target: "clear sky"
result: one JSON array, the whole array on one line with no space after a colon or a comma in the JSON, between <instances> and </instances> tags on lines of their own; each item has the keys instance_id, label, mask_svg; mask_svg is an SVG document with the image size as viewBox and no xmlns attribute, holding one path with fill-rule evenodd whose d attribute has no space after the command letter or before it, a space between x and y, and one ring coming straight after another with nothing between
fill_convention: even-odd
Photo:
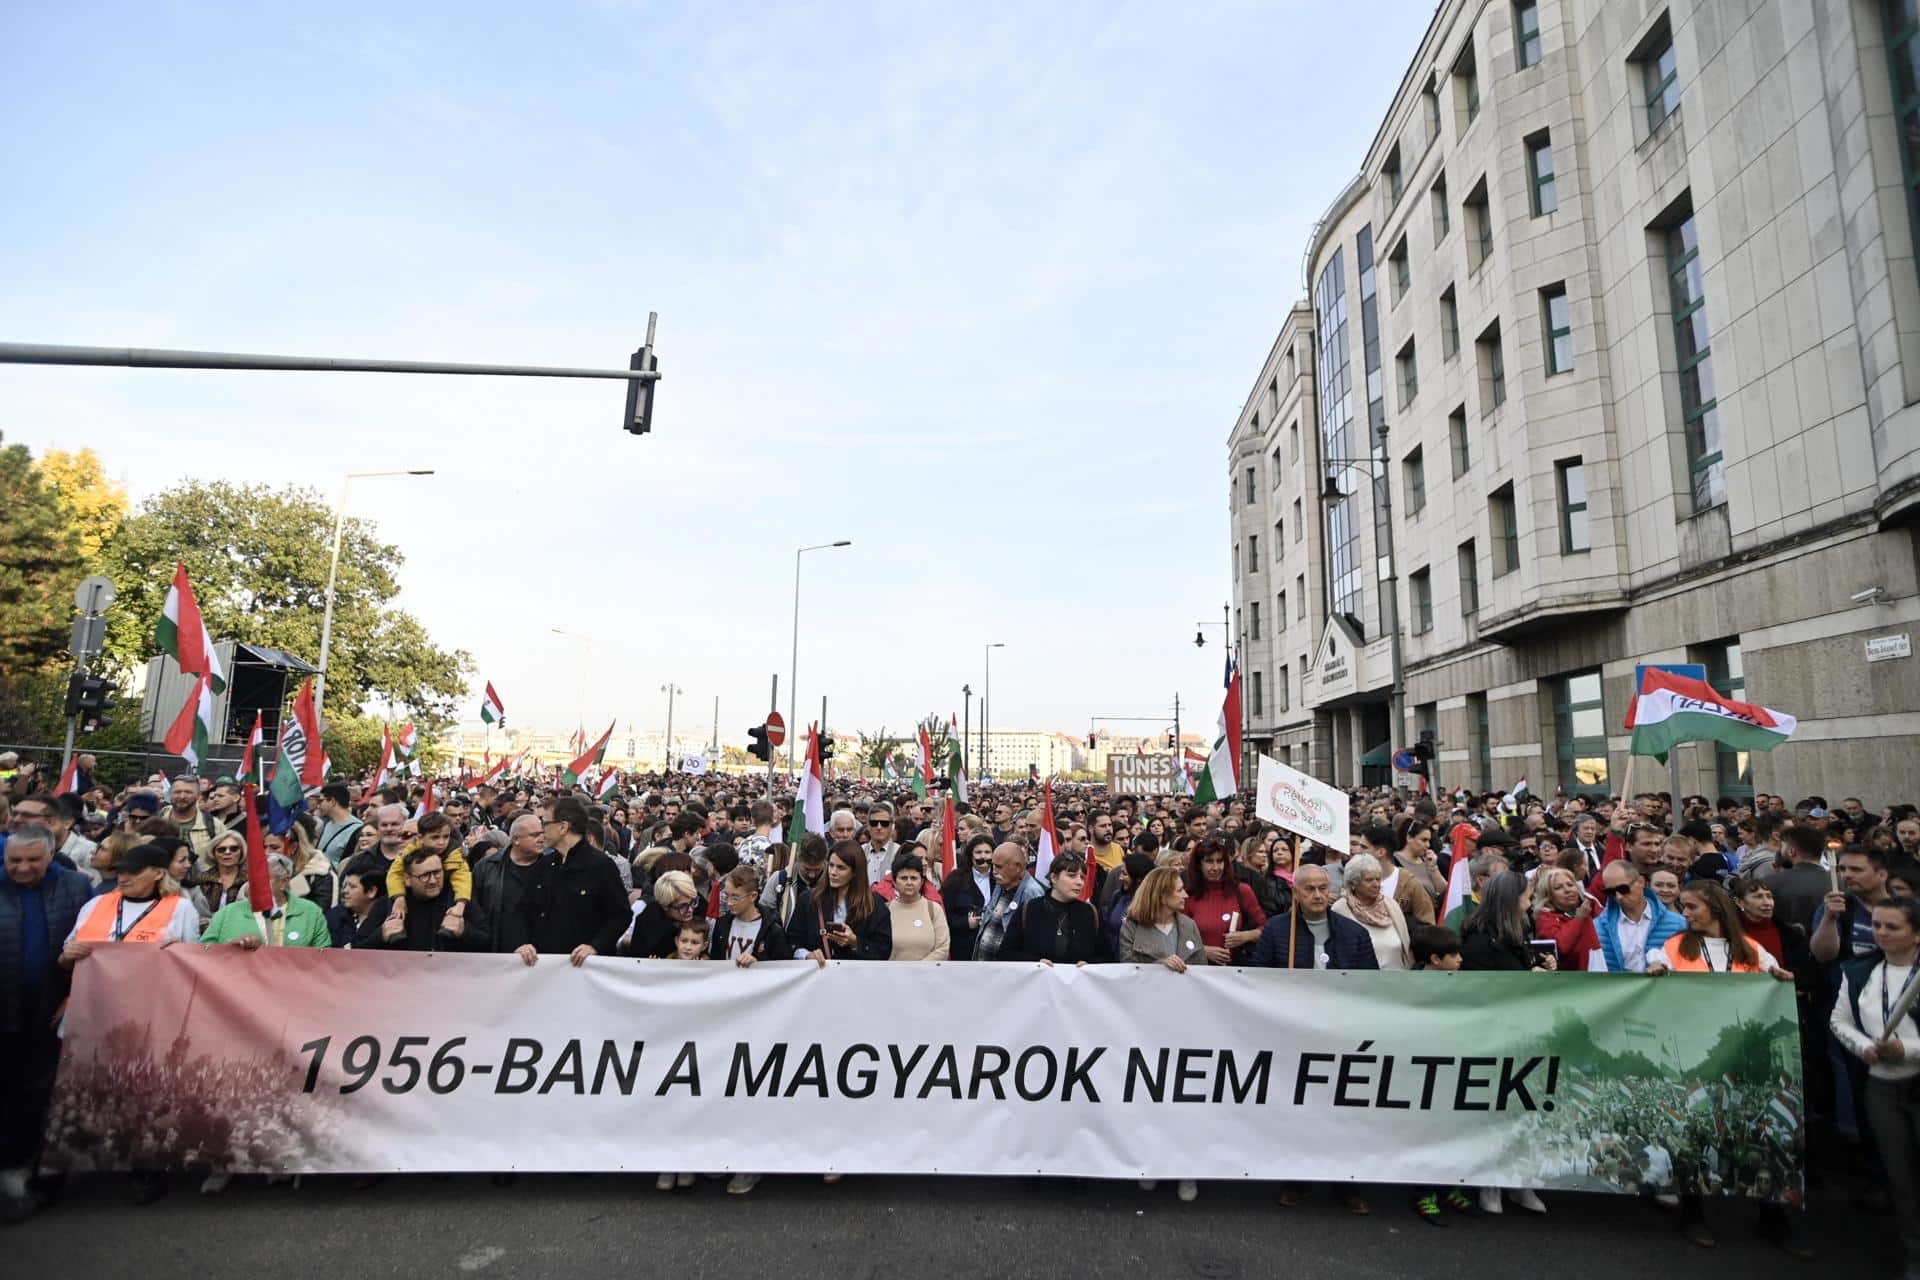
<instances>
[{"instance_id":1,"label":"clear sky","mask_svg":"<svg viewBox=\"0 0 1920 1280\"><path fill-rule=\"evenodd\" d=\"M1192 636L1230 595L1224 442L1300 283L1309 228L1356 170L1432 13L1428 0L1292 0L1260 4L657 5L609 3L10 5L2 17L0 334L9 340L622 367L657 310L663 382L652 436L622 434L620 383L0 367L0 430L33 448L93 446L138 499L187 477L315 485L332 501L344 471L432 466L434 478L358 482L350 505L406 553L400 600L445 644L469 650L519 723L570 730L581 697L583 648L552 627L591 637L590 721L659 728L669 680L687 692L678 714L736 741L761 714L774 671L786 706L795 546L847 538L853 547L806 556L800 643L802 721L828 696L837 728L902 728L982 691L982 646L992 640L996 725L1084 732L1091 714L1165 715L1177 690L1189 725L1209 734L1219 707L1219 627L1197 651Z\"/></svg>"}]
</instances>

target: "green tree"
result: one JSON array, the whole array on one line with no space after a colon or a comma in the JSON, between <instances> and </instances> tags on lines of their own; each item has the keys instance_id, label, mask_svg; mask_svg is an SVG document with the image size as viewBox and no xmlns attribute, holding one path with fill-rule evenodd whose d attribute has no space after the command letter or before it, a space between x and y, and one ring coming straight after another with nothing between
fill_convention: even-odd
<instances>
[{"instance_id":1,"label":"green tree","mask_svg":"<svg viewBox=\"0 0 1920 1280\"><path fill-rule=\"evenodd\" d=\"M25 445L0 446L0 685L47 667L66 649L72 613L71 594L84 575L78 535Z\"/></svg>"},{"instance_id":2,"label":"green tree","mask_svg":"<svg viewBox=\"0 0 1920 1280\"><path fill-rule=\"evenodd\" d=\"M110 541L127 514L129 504L125 488L107 478L102 463L91 448L76 451L48 450L39 461L39 468L76 533L83 562L95 565L103 547Z\"/></svg>"},{"instance_id":3,"label":"green tree","mask_svg":"<svg viewBox=\"0 0 1920 1280\"><path fill-rule=\"evenodd\" d=\"M153 633L177 561L185 564L209 632L215 637L265 645L317 661L334 513L313 490L191 481L158 494L125 520L103 551L102 568L114 581L119 595L109 620L105 657L119 671L130 671L154 654ZM472 665L466 652L439 649L417 618L391 606L403 557L398 548L377 540L371 522L351 518L345 526L336 594L325 708L331 721L359 715L368 699L378 698L429 737L451 723ZM358 752L356 744L333 758L344 769Z\"/></svg>"}]
</instances>

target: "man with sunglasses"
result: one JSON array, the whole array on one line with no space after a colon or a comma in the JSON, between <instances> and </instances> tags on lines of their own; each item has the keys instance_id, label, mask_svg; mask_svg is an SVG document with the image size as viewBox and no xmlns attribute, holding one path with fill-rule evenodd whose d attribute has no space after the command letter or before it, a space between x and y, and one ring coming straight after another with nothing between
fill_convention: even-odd
<instances>
[{"instance_id":1,"label":"man with sunglasses","mask_svg":"<svg viewBox=\"0 0 1920 1280\"><path fill-rule=\"evenodd\" d=\"M1647 894L1647 879L1631 861L1617 860L1604 867L1599 879L1607 905L1594 922L1601 946L1590 954L1590 971L1646 973L1646 951L1663 947L1666 941L1686 928L1684 919Z\"/></svg>"},{"instance_id":2,"label":"man with sunglasses","mask_svg":"<svg viewBox=\"0 0 1920 1280\"><path fill-rule=\"evenodd\" d=\"M863 845L870 885L877 884L886 879L891 872L894 858L899 853L899 844L894 838L894 823L892 811L886 804L874 804L869 808L866 822L868 838Z\"/></svg>"}]
</instances>

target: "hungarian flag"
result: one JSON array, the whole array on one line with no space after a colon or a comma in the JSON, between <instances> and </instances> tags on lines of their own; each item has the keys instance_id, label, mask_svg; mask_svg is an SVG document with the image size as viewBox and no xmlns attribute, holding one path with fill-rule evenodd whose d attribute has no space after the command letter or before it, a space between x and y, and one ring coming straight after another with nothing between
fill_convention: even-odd
<instances>
[{"instance_id":1,"label":"hungarian flag","mask_svg":"<svg viewBox=\"0 0 1920 1280\"><path fill-rule=\"evenodd\" d=\"M381 758L366 789L361 798L363 803L388 783L389 770L393 757L393 744L390 729L383 725L382 750Z\"/></svg>"},{"instance_id":2,"label":"hungarian flag","mask_svg":"<svg viewBox=\"0 0 1920 1280\"><path fill-rule=\"evenodd\" d=\"M825 833L826 827L823 801L824 793L823 769L816 726L810 725L804 766L799 782L788 837L789 847L797 851L800 843L808 833Z\"/></svg>"},{"instance_id":3,"label":"hungarian flag","mask_svg":"<svg viewBox=\"0 0 1920 1280\"><path fill-rule=\"evenodd\" d=\"M283 835L290 829L304 806L309 763L317 776L313 785L319 785L324 776L320 771L322 760L317 744L317 732L310 732L310 727L316 723L312 699L312 682L310 678L296 698L293 715L283 720L275 760L269 780L267 825L271 833Z\"/></svg>"},{"instance_id":4,"label":"hungarian flag","mask_svg":"<svg viewBox=\"0 0 1920 1280\"><path fill-rule=\"evenodd\" d=\"M934 775L931 741L927 728L924 724L919 727L918 737L919 757L913 781L913 789L916 796L922 799L926 797Z\"/></svg>"},{"instance_id":5,"label":"hungarian flag","mask_svg":"<svg viewBox=\"0 0 1920 1280\"><path fill-rule=\"evenodd\" d=\"M425 789L420 802L416 809L414 816L417 819L435 811L439 807L434 791L433 781L430 776L426 781Z\"/></svg>"},{"instance_id":6,"label":"hungarian flag","mask_svg":"<svg viewBox=\"0 0 1920 1280\"><path fill-rule=\"evenodd\" d=\"M513 759L515 753L508 753L502 760L494 764L484 772L474 785L489 785L505 771Z\"/></svg>"},{"instance_id":7,"label":"hungarian flag","mask_svg":"<svg viewBox=\"0 0 1920 1280\"><path fill-rule=\"evenodd\" d=\"M1051 799L1051 776L1044 787L1037 852L1034 873L1036 878L1044 881L1048 877L1051 865L1058 850L1059 843Z\"/></svg>"},{"instance_id":8,"label":"hungarian flag","mask_svg":"<svg viewBox=\"0 0 1920 1280\"><path fill-rule=\"evenodd\" d=\"M267 862L267 856L257 803L257 788L252 781L243 781L243 791L248 895L250 908L259 917L268 918L279 914L273 899Z\"/></svg>"},{"instance_id":9,"label":"hungarian flag","mask_svg":"<svg viewBox=\"0 0 1920 1280\"><path fill-rule=\"evenodd\" d=\"M610 723L608 728L592 746L586 749L566 767L561 777L561 782L568 786L578 785L587 773L588 769L600 763L604 756L615 724Z\"/></svg>"},{"instance_id":10,"label":"hungarian flag","mask_svg":"<svg viewBox=\"0 0 1920 1280\"><path fill-rule=\"evenodd\" d=\"M263 740L262 713L256 710L255 722L248 737L239 767L238 774L242 781L250 780L254 773L256 753Z\"/></svg>"},{"instance_id":11,"label":"hungarian flag","mask_svg":"<svg viewBox=\"0 0 1920 1280\"><path fill-rule=\"evenodd\" d=\"M484 724L490 725L504 722L504 712L503 703L491 683L487 681L480 713L480 718Z\"/></svg>"},{"instance_id":12,"label":"hungarian flag","mask_svg":"<svg viewBox=\"0 0 1920 1280\"><path fill-rule=\"evenodd\" d=\"M211 677L209 673L199 672L196 684L168 732L163 744L167 751L186 758L189 773L195 773L207 756L212 734L212 702Z\"/></svg>"},{"instance_id":13,"label":"hungarian flag","mask_svg":"<svg viewBox=\"0 0 1920 1280\"><path fill-rule=\"evenodd\" d=\"M282 753L298 772L298 782L302 788L316 788L324 784L329 764L322 746L322 731L313 693L313 680L310 676L295 699L291 727L284 725L281 740Z\"/></svg>"},{"instance_id":14,"label":"hungarian flag","mask_svg":"<svg viewBox=\"0 0 1920 1280\"><path fill-rule=\"evenodd\" d=\"M596 800L605 801L616 791L619 781L619 772L615 770L608 770L601 777L595 791Z\"/></svg>"},{"instance_id":15,"label":"hungarian flag","mask_svg":"<svg viewBox=\"0 0 1920 1280\"><path fill-rule=\"evenodd\" d=\"M1219 734L1204 768L1201 772L1193 793L1195 800L1202 803L1232 797L1238 789L1237 768L1241 757L1242 735L1240 715L1240 679L1237 666L1230 657L1226 668L1225 695L1219 719Z\"/></svg>"},{"instance_id":16,"label":"hungarian flag","mask_svg":"<svg viewBox=\"0 0 1920 1280\"><path fill-rule=\"evenodd\" d=\"M1789 738L1797 728L1797 718L1783 712L1725 698L1704 682L1649 667L1638 692L1630 704L1625 726L1632 731L1631 754L1654 757L1664 763L1675 744L1696 741L1714 741L1740 751L1769 751Z\"/></svg>"},{"instance_id":17,"label":"hungarian flag","mask_svg":"<svg viewBox=\"0 0 1920 1280\"><path fill-rule=\"evenodd\" d=\"M173 567L173 585L167 588L167 601L160 611L160 625L154 629L153 640L155 645L189 675L205 675L212 683L214 693L226 693L227 677L220 669L220 655L213 651L213 638L207 634L207 624L200 620L200 602L193 598L193 584L187 581L187 565L176 563Z\"/></svg>"},{"instance_id":18,"label":"hungarian flag","mask_svg":"<svg viewBox=\"0 0 1920 1280\"><path fill-rule=\"evenodd\" d=\"M955 871L957 860L957 834L955 801L950 797L943 806L941 841L941 854L942 882Z\"/></svg>"},{"instance_id":19,"label":"hungarian flag","mask_svg":"<svg viewBox=\"0 0 1920 1280\"><path fill-rule=\"evenodd\" d=\"M79 754L75 753L69 759L53 793L56 797L76 790Z\"/></svg>"},{"instance_id":20,"label":"hungarian flag","mask_svg":"<svg viewBox=\"0 0 1920 1280\"><path fill-rule=\"evenodd\" d=\"M1511 791L1505 795L1500 803L1499 808L1504 811L1517 812L1518 805L1524 796L1528 793L1529 781L1524 775Z\"/></svg>"},{"instance_id":21,"label":"hungarian flag","mask_svg":"<svg viewBox=\"0 0 1920 1280\"><path fill-rule=\"evenodd\" d=\"M965 761L964 748L956 736L948 741L948 767L952 797L961 803L968 803L969 792Z\"/></svg>"},{"instance_id":22,"label":"hungarian flag","mask_svg":"<svg viewBox=\"0 0 1920 1280\"><path fill-rule=\"evenodd\" d=\"M421 776L421 765L417 757L417 730L413 722L408 722L393 739L395 759L406 766L405 771L416 777Z\"/></svg>"}]
</instances>

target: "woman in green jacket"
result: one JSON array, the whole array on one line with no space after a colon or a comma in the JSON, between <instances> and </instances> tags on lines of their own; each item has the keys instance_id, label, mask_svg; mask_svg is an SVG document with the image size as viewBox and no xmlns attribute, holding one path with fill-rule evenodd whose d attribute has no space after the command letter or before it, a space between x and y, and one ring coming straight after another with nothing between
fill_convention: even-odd
<instances>
[{"instance_id":1,"label":"woman in green jacket","mask_svg":"<svg viewBox=\"0 0 1920 1280\"><path fill-rule=\"evenodd\" d=\"M279 915L262 921L254 912L245 896L217 910L208 922L199 940L206 945L229 944L252 950L265 945L328 948L332 939L322 910L308 899L289 896L289 886L294 873L292 861L277 853L267 858L271 890Z\"/></svg>"}]
</instances>

